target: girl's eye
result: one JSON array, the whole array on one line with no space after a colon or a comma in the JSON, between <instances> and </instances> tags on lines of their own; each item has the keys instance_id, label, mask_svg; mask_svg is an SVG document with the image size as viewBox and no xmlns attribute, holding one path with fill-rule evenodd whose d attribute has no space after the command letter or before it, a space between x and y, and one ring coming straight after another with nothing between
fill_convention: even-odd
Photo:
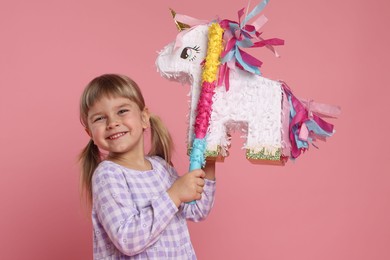
<instances>
[{"instance_id":1,"label":"girl's eye","mask_svg":"<svg viewBox=\"0 0 390 260\"><path fill-rule=\"evenodd\" d=\"M129 111L128 109L121 109L121 111L120 109L118 113L121 114L125 113Z\"/></svg>"},{"instance_id":2,"label":"girl's eye","mask_svg":"<svg viewBox=\"0 0 390 260\"><path fill-rule=\"evenodd\" d=\"M105 118L102 116L98 116L100 117L96 117L93 121L93 122L97 122L102 120Z\"/></svg>"}]
</instances>

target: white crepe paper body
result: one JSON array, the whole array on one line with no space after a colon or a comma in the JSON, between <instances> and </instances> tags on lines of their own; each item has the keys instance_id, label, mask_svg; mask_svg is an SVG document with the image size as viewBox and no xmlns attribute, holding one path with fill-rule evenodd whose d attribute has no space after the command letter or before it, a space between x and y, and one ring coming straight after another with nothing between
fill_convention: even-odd
<instances>
[{"instance_id":1,"label":"white crepe paper body","mask_svg":"<svg viewBox=\"0 0 390 260\"><path fill-rule=\"evenodd\" d=\"M209 129L208 128L206 155L215 157L222 156L227 156L230 143L229 131L241 130L246 136L244 147L248 152L248 158L250 153L263 154L265 159L280 155L282 147L282 106L282 92L280 83L272 80L237 69L230 73L230 87L228 91L222 86L216 88L213 98L213 103ZM196 109L200 93L202 69L201 64L206 56L208 29L208 25L200 25L181 36L182 45L178 48L174 49L175 42L171 43L161 51L156 62L157 67L162 76L169 79L191 85L188 137L188 145L192 144L194 136L194 122L196 115ZM183 50L190 55L186 58L182 57Z\"/></svg>"}]
</instances>

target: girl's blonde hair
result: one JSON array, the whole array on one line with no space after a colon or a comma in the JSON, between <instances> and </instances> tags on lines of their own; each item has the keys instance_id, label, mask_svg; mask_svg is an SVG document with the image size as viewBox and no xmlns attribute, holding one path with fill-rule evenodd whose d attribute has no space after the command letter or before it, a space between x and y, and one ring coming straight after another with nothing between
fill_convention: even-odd
<instances>
[{"instance_id":1,"label":"girl's blonde hair","mask_svg":"<svg viewBox=\"0 0 390 260\"><path fill-rule=\"evenodd\" d=\"M88 113L90 108L99 100L103 97L125 97L136 103L142 112L145 108L145 102L139 87L133 80L126 76L114 74L106 74L95 78L87 85L82 94L80 101L80 121L85 128L88 128ZM164 125L159 117L155 115L150 115L151 137L151 147L148 156L156 155L164 158L167 163L171 164L171 160L173 145L172 139L170 133ZM86 195L86 199L90 204L92 201L92 177L95 170L102 159L102 155L97 147L91 139L87 145L80 154L79 159L82 167L81 182L83 194Z\"/></svg>"}]
</instances>

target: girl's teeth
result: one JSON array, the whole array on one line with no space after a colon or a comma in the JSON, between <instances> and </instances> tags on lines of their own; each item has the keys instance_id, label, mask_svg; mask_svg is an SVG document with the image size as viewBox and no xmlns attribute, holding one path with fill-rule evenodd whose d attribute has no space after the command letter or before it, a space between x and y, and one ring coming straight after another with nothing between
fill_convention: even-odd
<instances>
[{"instance_id":1,"label":"girl's teeth","mask_svg":"<svg viewBox=\"0 0 390 260\"><path fill-rule=\"evenodd\" d=\"M114 139L119 138L119 137L124 135L126 133L119 133L114 135L113 135L108 138L110 139Z\"/></svg>"}]
</instances>

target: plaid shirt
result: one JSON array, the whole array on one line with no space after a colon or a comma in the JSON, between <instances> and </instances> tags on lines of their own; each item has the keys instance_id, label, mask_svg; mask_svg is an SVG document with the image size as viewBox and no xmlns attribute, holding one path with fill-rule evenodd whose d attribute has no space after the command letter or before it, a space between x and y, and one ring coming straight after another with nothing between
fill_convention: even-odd
<instances>
[{"instance_id":1,"label":"plaid shirt","mask_svg":"<svg viewBox=\"0 0 390 260\"><path fill-rule=\"evenodd\" d=\"M126 168L110 161L104 161L100 163L92 178L93 202L92 214L94 259L190 259L197 259L191 243L186 220L201 221L207 216L213 206L215 190L215 181L206 180L202 199L193 204L183 204L177 208L166 192L178 177L176 170L165 162L162 158L156 156L147 158L151 163L153 169L148 171L138 171Z\"/></svg>"}]
</instances>

